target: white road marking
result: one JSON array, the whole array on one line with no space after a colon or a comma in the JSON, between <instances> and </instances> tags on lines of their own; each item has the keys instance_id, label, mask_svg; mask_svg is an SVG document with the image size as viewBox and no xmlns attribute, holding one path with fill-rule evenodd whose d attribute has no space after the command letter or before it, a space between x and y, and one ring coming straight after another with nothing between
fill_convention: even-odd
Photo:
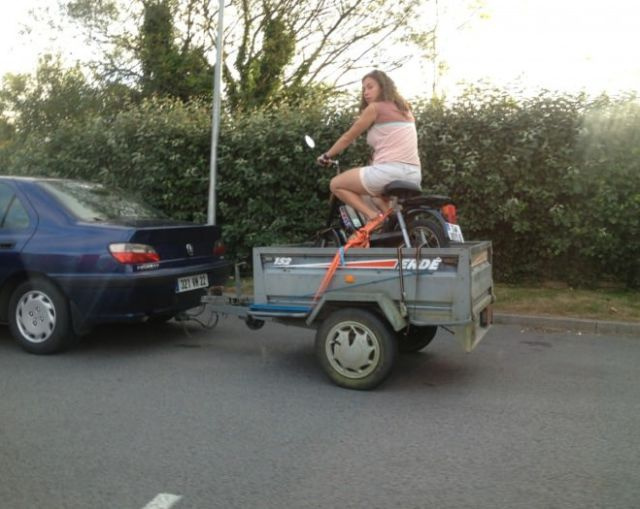
<instances>
[{"instance_id":1,"label":"white road marking","mask_svg":"<svg viewBox=\"0 0 640 509\"><path fill-rule=\"evenodd\" d=\"M166 493L160 493L151 501L142 508L145 509L169 509L175 505L182 497L177 495Z\"/></svg>"}]
</instances>

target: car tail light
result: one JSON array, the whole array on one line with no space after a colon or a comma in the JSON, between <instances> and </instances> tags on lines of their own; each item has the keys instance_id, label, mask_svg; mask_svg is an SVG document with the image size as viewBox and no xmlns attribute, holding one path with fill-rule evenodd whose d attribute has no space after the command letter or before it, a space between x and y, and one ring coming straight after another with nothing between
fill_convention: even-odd
<instances>
[{"instance_id":1,"label":"car tail light","mask_svg":"<svg viewBox=\"0 0 640 509\"><path fill-rule=\"evenodd\" d=\"M448 204L441 207L441 212L443 216L447 222L453 224L457 224L457 213L456 206L452 204Z\"/></svg>"},{"instance_id":2,"label":"car tail light","mask_svg":"<svg viewBox=\"0 0 640 509\"><path fill-rule=\"evenodd\" d=\"M123 264L135 264L159 262L160 258L156 251L150 246L142 244L126 243L109 244L109 250L113 257L119 262Z\"/></svg>"},{"instance_id":3,"label":"car tail light","mask_svg":"<svg viewBox=\"0 0 640 509\"><path fill-rule=\"evenodd\" d=\"M214 245L213 250L213 254L216 256L223 256L226 252L226 246L221 242L223 241L218 240Z\"/></svg>"}]
</instances>

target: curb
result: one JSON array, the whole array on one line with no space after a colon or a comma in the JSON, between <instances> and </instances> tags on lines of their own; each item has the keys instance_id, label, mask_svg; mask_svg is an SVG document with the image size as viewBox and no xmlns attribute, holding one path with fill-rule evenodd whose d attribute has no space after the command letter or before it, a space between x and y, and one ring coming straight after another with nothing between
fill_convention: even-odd
<instances>
[{"instance_id":1,"label":"curb","mask_svg":"<svg viewBox=\"0 0 640 509\"><path fill-rule=\"evenodd\" d=\"M585 319L544 316L507 314L502 313L493 313L493 323L498 324L517 325L531 327L538 327L569 330L585 333L596 334L629 335L640 338L640 323L593 320Z\"/></svg>"}]
</instances>

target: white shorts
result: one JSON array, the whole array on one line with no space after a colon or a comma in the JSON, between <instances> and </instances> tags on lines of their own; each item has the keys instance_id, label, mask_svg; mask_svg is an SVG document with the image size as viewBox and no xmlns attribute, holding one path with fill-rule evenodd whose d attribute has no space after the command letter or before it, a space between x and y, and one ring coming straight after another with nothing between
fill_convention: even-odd
<instances>
[{"instance_id":1,"label":"white shorts","mask_svg":"<svg viewBox=\"0 0 640 509\"><path fill-rule=\"evenodd\" d=\"M397 180L403 180L413 182L420 186L422 178L420 166L397 162L389 162L387 163L380 163L375 165L362 167L360 173L360 180L367 193L373 196L377 196L381 195L383 188L392 181Z\"/></svg>"}]
</instances>

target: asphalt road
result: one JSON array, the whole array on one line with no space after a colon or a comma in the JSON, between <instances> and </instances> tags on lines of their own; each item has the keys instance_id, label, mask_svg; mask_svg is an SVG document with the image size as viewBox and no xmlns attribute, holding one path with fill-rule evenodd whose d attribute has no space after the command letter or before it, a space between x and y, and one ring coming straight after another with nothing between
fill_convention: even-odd
<instances>
[{"instance_id":1,"label":"asphalt road","mask_svg":"<svg viewBox=\"0 0 640 509\"><path fill-rule=\"evenodd\" d=\"M313 358L313 331L268 324L258 332L248 330L237 318L226 318L213 332L174 324L163 326L103 327L71 352L45 358L24 353L12 342L5 327L0 328L0 508L30 508L206 509L211 508L640 508L640 338L522 330L516 326L495 326L475 351L466 355L447 332L441 332L424 353L401 357L391 377L374 392L358 392L337 388L327 380Z\"/></svg>"}]
</instances>

